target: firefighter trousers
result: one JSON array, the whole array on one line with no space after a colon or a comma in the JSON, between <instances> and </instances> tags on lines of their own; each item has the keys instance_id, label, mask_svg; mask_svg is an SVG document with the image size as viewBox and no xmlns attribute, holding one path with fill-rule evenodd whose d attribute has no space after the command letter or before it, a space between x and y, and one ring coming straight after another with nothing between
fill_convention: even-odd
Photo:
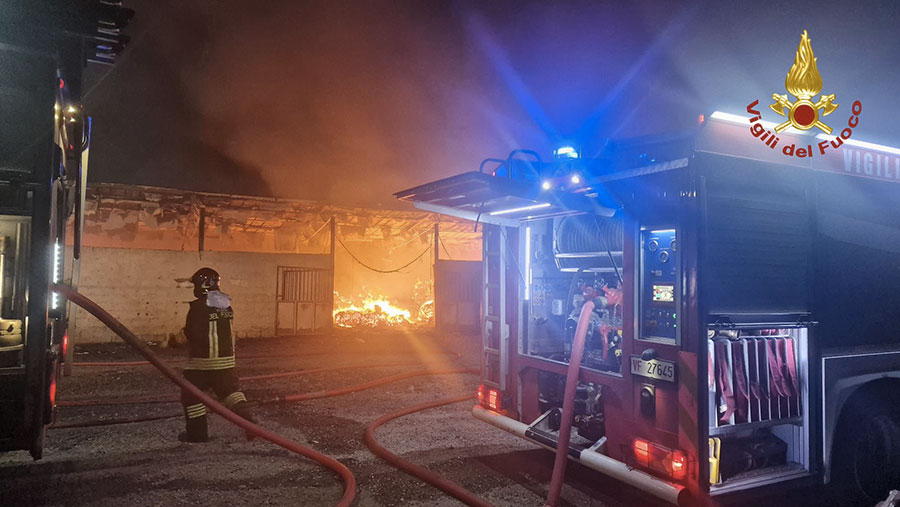
<instances>
[{"instance_id":1,"label":"firefighter trousers","mask_svg":"<svg viewBox=\"0 0 900 507\"><path fill-rule=\"evenodd\" d=\"M217 370L183 370L184 377L200 390L213 392L225 406L240 416L252 422L254 421L250 412L245 395L239 389L238 382L233 368ZM183 389L181 397L186 419L186 440L192 442L203 442L208 439L207 418L207 408L199 399Z\"/></svg>"}]
</instances>

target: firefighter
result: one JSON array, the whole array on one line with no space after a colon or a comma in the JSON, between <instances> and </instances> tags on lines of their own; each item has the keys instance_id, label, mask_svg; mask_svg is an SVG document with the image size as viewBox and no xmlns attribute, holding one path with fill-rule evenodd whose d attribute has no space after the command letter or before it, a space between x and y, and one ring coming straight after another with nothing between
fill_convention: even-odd
<instances>
[{"instance_id":1,"label":"firefighter","mask_svg":"<svg viewBox=\"0 0 900 507\"><path fill-rule=\"evenodd\" d=\"M190 303L185 329L189 353L189 359L184 371L184 378L203 391L212 390L225 406L248 421L255 422L250 413L245 395L239 390L235 369L235 343L232 329L233 313L230 297L219 290L219 274L211 268L205 267L198 270L191 278L196 299ZM186 419L186 430L181 439L191 442L204 442L208 440L207 419L207 408L198 398L183 390L182 398Z\"/></svg>"}]
</instances>

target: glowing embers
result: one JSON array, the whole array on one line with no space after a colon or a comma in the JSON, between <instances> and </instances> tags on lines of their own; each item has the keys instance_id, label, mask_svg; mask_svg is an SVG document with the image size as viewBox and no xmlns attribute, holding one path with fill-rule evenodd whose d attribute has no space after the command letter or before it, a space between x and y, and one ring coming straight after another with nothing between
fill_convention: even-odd
<instances>
[{"instance_id":1,"label":"glowing embers","mask_svg":"<svg viewBox=\"0 0 900 507\"><path fill-rule=\"evenodd\" d=\"M434 304L433 299L426 299L420 302L416 301L406 307L395 300L378 293L368 292L361 293L354 298L346 298L335 292L334 301L333 319L335 326L347 328L391 328L411 326L428 326L433 325L434 317Z\"/></svg>"}]
</instances>

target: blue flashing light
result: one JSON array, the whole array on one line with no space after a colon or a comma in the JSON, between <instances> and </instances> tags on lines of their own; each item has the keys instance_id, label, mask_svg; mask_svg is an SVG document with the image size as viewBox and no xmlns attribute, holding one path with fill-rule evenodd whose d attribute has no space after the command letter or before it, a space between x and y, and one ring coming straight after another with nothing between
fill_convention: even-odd
<instances>
[{"instance_id":1,"label":"blue flashing light","mask_svg":"<svg viewBox=\"0 0 900 507\"><path fill-rule=\"evenodd\" d=\"M575 159L579 158L579 154L575 147L568 145L564 145L554 150L554 157L558 159L563 158L568 158Z\"/></svg>"}]
</instances>

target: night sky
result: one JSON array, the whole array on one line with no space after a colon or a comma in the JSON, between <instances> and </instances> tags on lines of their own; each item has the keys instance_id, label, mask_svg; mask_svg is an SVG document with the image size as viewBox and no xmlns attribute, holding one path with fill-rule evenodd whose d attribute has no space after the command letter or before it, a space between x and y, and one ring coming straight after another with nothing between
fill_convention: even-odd
<instances>
[{"instance_id":1,"label":"night sky","mask_svg":"<svg viewBox=\"0 0 900 507\"><path fill-rule=\"evenodd\" d=\"M513 148L533 148L547 155L561 140L577 141L587 156L598 153L606 140L694 127L699 114L718 110L740 113L755 98L765 108L772 93L785 93L784 80L804 29L808 30L824 85L821 93L836 93L839 110L823 119L833 127L844 126L855 98L864 104L856 139L900 146L897 103L900 98L900 7L891 2L759 2L710 3L559 1L349 1L125 0L138 14L129 28L133 41L115 68L93 67L88 70L86 103L95 120L95 140L91 154L91 180L132 183L240 194L270 195L390 208L402 207L391 193L434 179L476 169L485 157L504 157ZM764 111L766 120L781 118Z\"/></svg>"}]
</instances>

